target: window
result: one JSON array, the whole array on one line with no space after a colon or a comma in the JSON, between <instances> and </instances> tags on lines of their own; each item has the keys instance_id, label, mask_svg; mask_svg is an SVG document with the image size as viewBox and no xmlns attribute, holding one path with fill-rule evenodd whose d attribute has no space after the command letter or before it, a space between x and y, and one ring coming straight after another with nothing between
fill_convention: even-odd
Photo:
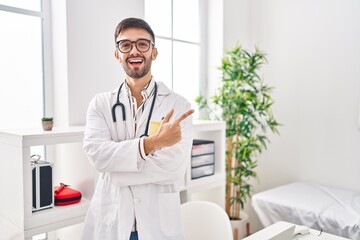
<instances>
[{"instance_id":1,"label":"window","mask_svg":"<svg viewBox=\"0 0 360 240\"><path fill-rule=\"evenodd\" d=\"M206 50L206 38L201 37L206 35L205 21L203 20L206 16L204 5L207 1L197 0L145 0L145 19L151 26L156 36L156 42L155 44L159 51L158 57L153 63L153 74L156 80L164 82L169 88L187 98L195 108L194 100L200 93L201 86L204 86L206 77Z\"/></svg>"},{"instance_id":2,"label":"window","mask_svg":"<svg viewBox=\"0 0 360 240\"><path fill-rule=\"evenodd\" d=\"M51 96L51 93L46 93L45 88L51 89L51 75L50 34L49 13L50 11L49 0L0 0L0 37L1 41L0 48L0 108L1 112L0 125L0 129L31 128L41 128L41 118L51 110L51 104L45 105L45 100L51 102L46 96ZM44 157L45 153L44 146L31 147L31 154L38 154Z\"/></svg>"},{"instance_id":3,"label":"window","mask_svg":"<svg viewBox=\"0 0 360 240\"><path fill-rule=\"evenodd\" d=\"M45 106L45 85L50 82L50 71L51 67L49 53L49 21L48 0L0 0L0 20L1 24L0 33L1 42L0 47L0 106L1 112L0 125L0 129L17 128L32 128L41 126L41 119L45 113L45 108L49 109L51 106Z\"/></svg>"}]
</instances>

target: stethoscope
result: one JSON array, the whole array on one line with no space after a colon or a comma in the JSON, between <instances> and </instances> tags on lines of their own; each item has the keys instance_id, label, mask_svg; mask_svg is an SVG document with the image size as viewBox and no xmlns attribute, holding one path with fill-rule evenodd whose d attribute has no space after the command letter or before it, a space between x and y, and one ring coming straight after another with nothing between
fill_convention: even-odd
<instances>
[{"instance_id":1,"label":"stethoscope","mask_svg":"<svg viewBox=\"0 0 360 240\"><path fill-rule=\"evenodd\" d=\"M117 100L115 104L113 105L112 110L112 119L115 124L116 122L116 116L115 111L117 106L119 106L121 107L123 120L125 123L126 119L125 108L124 104L120 102L119 98L122 87L124 83L124 81L120 86L117 95ZM154 82L154 95L151 106L147 122L146 128L144 134L141 135L140 138L143 137L147 137L151 118L153 111L157 94L158 87L156 82Z\"/></svg>"}]
</instances>

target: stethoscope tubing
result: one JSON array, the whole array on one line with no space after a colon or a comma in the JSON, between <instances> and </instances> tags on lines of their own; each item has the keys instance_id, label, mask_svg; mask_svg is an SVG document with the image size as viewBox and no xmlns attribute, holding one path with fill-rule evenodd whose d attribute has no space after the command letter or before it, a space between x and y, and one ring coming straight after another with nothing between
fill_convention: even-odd
<instances>
[{"instance_id":1,"label":"stethoscope tubing","mask_svg":"<svg viewBox=\"0 0 360 240\"><path fill-rule=\"evenodd\" d=\"M112 110L112 117L114 124L116 121L116 116L115 111L117 106L120 106L122 110L123 121L127 120L126 119L125 111L125 107L123 103L120 102L119 98L122 87L124 83L122 83L119 88L117 95L117 100L115 104L113 105Z\"/></svg>"},{"instance_id":2,"label":"stethoscope tubing","mask_svg":"<svg viewBox=\"0 0 360 240\"><path fill-rule=\"evenodd\" d=\"M115 124L116 122L116 107L120 106L121 107L122 113L123 121L126 121L125 107L123 103L120 102L120 94L122 87L124 83L122 83L119 88L117 95L117 99L116 103L112 106L112 111L111 109L112 115L112 119ZM158 87L156 82L154 82L154 96L150 109L149 115L147 121L146 128L144 134L143 133L139 138L148 136L148 133L150 122L154 107L156 98L157 96Z\"/></svg>"}]
</instances>

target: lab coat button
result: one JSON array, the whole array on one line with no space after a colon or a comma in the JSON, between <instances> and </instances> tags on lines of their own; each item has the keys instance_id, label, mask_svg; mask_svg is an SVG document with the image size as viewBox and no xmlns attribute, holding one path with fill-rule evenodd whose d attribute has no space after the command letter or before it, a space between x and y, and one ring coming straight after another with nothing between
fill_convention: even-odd
<instances>
[{"instance_id":1,"label":"lab coat button","mask_svg":"<svg viewBox=\"0 0 360 240\"><path fill-rule=\"evenodd\" d=\"M138 198L134 198L134 203L136 204L140 203L140 200Z\"/></svg>"}]
</instances>

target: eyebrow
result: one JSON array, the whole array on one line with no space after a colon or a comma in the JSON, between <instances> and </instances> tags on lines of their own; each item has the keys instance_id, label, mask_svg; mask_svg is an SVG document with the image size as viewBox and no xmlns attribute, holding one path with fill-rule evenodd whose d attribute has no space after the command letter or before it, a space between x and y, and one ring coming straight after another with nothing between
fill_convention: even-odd
<instances>
[{"instance_id":1,"label":"eyebrow","mask_svg":"<svg viewBox=\"0 0 360 240\"><path fill-rule=\"evenodd\" d=\"M135 40L133 40L134 41L140 40L141 39L146 40L150 40L148 41L155 42L153 40L143 37L141 37ZM132 41L132 40L128 39L117 39L116 42L118 42L126 40Z\"/></svg>"}]
</instances>

